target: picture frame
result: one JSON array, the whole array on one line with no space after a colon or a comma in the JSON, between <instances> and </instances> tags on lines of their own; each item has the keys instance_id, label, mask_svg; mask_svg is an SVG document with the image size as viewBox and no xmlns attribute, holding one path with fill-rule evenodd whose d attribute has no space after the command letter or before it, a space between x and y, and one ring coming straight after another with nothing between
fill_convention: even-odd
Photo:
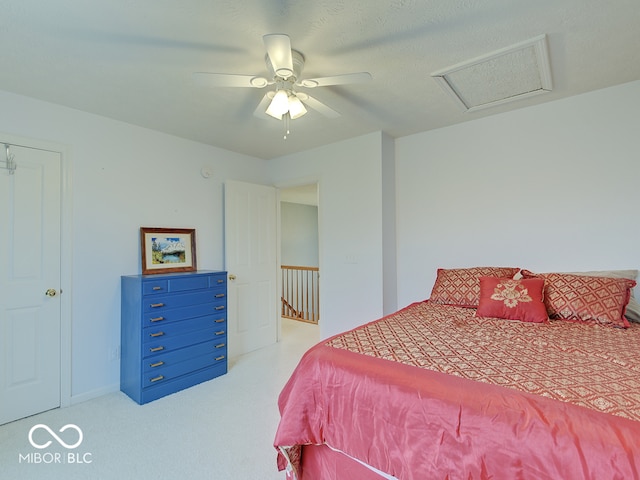
<instances>
[{"instance_id":1,"label":"picture frame","mask_svg":"<svg viewBox=\"0 0 640 480\"><path fill-rule=\"evenodd\" d=\"M195 229L148 227L140 227L142 270L142 275L196 271L197 267L196 258L196 244Z\"/></svg>"}]
</instances>

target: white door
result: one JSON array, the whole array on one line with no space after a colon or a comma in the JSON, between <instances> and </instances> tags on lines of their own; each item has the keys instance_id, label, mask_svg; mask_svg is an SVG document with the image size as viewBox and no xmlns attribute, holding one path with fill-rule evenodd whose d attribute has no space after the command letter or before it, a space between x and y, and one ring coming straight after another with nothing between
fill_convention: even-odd
<instances>
[{"instance_id":1,"label":"white door","mask_svg":"<svg viewBox=\"0 0 640 480\"><path fill-rule=\"evenodd\" d=\"M60 291L61 275L60 244L61 186L61 153L17 146L9 146L17 167L13 174L0 168L0 411L0 424L60 406L61 316ZM0 167L4 162L6 155L6 144L0 143Z\"/></svg>"},{"instance_id":2,"label":"white door","mask_svg":"<svg viewBox=\"0 0 640 480\"><path fill-rule=\"evenodd\" d=\"M277 298L276 189L271 187L227 180L225 184L225 258L228 275L228 304L229 356L234 357L277 342Z\"/></svg>"}]
</instances>

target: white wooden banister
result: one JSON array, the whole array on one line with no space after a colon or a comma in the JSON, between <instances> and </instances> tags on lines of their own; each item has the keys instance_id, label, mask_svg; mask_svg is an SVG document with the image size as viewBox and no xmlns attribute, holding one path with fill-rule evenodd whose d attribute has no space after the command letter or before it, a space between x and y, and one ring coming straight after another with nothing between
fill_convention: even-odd
<instances>
[{"instance_id":1,"label":"white wooden banister","mask_svg":"<svg viewBox=\"0 0 640 480\"><path fill-rule=\"evenodd\" d=\"M319 319L319 267L313 267L282 265L282 280L281 313L283 317L314 323L318 323Z\"/></svg>"}]
</instances>

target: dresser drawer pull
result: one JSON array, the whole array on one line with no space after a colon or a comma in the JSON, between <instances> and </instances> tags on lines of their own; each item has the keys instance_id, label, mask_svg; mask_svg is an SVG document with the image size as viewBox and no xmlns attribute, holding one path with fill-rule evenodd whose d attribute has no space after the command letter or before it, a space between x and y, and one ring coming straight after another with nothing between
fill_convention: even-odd
<instances>
[{"instance_id":1,"label":"dresser drawer pull","mask_svg":"<svg viewBox=\"0 0 640 480\"><path fill-rule=\"evenodd\" d=\"M162 332L158 332L152 333L151 332L150 337L159 337L164 335L164 332L160 331Z\"/></svg>"},{"instance_id":2,"label":"dresser drawer pull","mask_svg":"<svg viewBox=\"0 0 640 480\"><path fill-rule=\"evenodd\" d=\"M153 308L163 307L164 305L164 303L157 303L155 304L150 304L150 307Z\"/></svg>"},{"instance_id":3,"label":"dresser drawer pull","mask_svg":"<svg viewBox=\"0 0 640 480\"><path fill-rule=\"evenodd\" d=\"M156 352L164 350L164 347L162 346L157 346L159 347L154 347L150 348L151 353L152 352Z\"/></svg>"},{"instance_id":4,"label":"dresser drawer pull","mask_svg":"<svg viewBox=\"0 0 640 480\"><path fill-rule=\"evenodd\" d=\"M224 335L225 333L224 329L223 331L215 332L215 335Z\"/></svg>"},{"instance_id":5,"label":"dresser drawer pull","mask_svg":"<svg viewBox=\"0 0 640 480\"><path fill-rule=\"evenodd\" d=\"M215 348L221 348L225 346L225 343L220 343L222 344L215 345Z\"/></svg>"},{"instance_id":6,"label":"dresser drawer pull","mask_svg":"<svg viewBox=\"0 0 640 480\"><path fill-rule=\"evenodd\" d=\"M219 306L215 307L215 310L224 310L225 308L225 306Z\"/></svg>"},{"instance_id":7,"label":"dresser drawer pull","mask_svg":"<svg viewBox=\"0 0 640 480\"><path fill-rule=\"evenodd\" d=\"M155 286L151 288L153 289L151 290L157 291L162 289L163 288L159 286Z\"/></svg>"},{"instance_id":8,"label":"dresser drawer pull","mask_svg":"<svg viewBox=\"0 0 640 480\"><path fill-rule=\"evenodd\" d=\"M164 317L155 317L150 319L151 322L156 322L164 320Z\"/></svg>"},{"instance_id":9,"label":"dresser drawer pull","mask_svg":"<svg viewBox=\"0 0 640 480\"><path fill-rule=\"evenodd\" d=\"M153 368L158 367L164 365L164 362L162 361L158 361L160 362L153 363L149 365L149 366Z\"/></svg>"},{"instance_id":10,"label":"dresser drawer pull","mask_svg":"<svg viewBox=\"0 0 640 480\"><path fill-rule=\"evenodd\" d=\"M225 296L225 294L223 293L219 294L217 294L216 293L215 298L224 298Z\"/></svg>"},{"instance_id":11,"label":"dresser drawer pull","mask_svg":"<svg viewBox=\"0 0 640 480\"><path fill-rule=\"evenodd\" d=\"M223 355L215 358L216 361L222 360L226 357Z\"/></svg>"},{"instance_id":12,"label":"dresser drawer pull","mask_svg":"<svg viewBox=\"0 0 640 480\"><path fill-rule=\"evenodd\" d=\"M164 379L164 376L162 375L160 375L156 377L150 379L150 382L156 382Z\"/></svg>"},{"instance_id":13,"label":"dresser drawer pull","mask_svg":"<svg viewBox=\"0 0 640 480\"><path fill-rule=\"evenodd\" d=\"M214 320L215 323L224 323L225 321L225 319L223 318L219 319Z\"/></svg>"}]
</instances>

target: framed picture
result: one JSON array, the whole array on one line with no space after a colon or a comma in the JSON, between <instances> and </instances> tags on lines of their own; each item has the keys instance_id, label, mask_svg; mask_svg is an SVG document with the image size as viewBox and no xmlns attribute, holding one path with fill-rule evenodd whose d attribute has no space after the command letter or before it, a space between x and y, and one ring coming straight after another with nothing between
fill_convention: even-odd
<instances>
[{"instance_id":1,"label":"framed picture","mask_svg":"<svg viewBox=\"0 0 640 480\"><path fill-rule=\"evenodd\" d=\"M153 274L196 271L196 252L195 229L160 228L140 227L141 242L142 274Z\"/></svg>"}]
</instances>

